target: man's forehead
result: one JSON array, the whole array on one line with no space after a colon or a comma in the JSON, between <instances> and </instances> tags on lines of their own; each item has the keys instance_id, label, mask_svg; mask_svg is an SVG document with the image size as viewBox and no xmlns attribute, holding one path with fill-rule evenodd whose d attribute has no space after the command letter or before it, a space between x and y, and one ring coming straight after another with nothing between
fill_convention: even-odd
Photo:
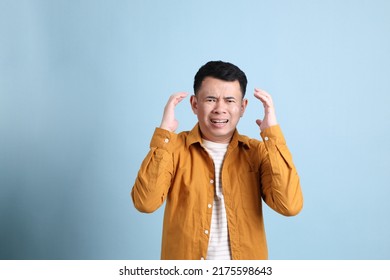
<instances>
[{"instance_id":1,"label":"man's forehead","mask_svg":"<svg viewBox=\"0 0 390 280\"><path fill-rule=\"evenodd\" d=\"M235 95L239 95L241 94L241 90L239 86L237 87L226 85L227 86L219 85L215 85L205 84L200 88L199 92L203 94L210 95Z\"/></svg>"},{"instance_id":2,"label":"man's forehead","mask_svg":"<svg viewBox=\"0 0 390 280\"><path fill-rule=\"evenodd\" d=\"M215 90L211 88L204 88L206 89L201 89L198 94L199 95L205 98L209 97L210 98L225 98L223 99L230 98L241 98L242 96L242 94L240 90Z\"/></svg>"}]
</instances>

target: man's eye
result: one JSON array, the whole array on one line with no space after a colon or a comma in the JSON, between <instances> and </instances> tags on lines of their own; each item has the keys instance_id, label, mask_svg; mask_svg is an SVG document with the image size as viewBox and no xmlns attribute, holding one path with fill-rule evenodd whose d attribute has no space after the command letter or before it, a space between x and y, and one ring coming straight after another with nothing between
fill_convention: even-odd
<instances>
[{"instance_id":1,"label":"man's eye","mask_svg":"<svg viewBox=\"0 0 390 280\"><path fill-rule=\"evenodd\" d=\"M206 102L215 102L215 99L206 99Z\"/></svg>"}]
</instances>

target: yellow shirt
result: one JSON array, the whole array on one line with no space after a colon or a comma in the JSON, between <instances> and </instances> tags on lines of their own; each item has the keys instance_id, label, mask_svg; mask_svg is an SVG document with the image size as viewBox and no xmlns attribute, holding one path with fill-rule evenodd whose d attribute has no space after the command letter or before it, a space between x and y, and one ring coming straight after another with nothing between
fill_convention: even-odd
<instances>
[{"instance_id":1,"label":"yellow shirt","mask_svg":"<svg viewBox=\"0 0 390 280\"><path fill-rule=\"evenodd\" d=\"M131 193L134 205L141 212L152 213L166 201L163 225L161 259L206 259L214 194L214 162L202 146L198 123L191 131L177 134L157 127L151 141L149 153L143 161ZM266 129L261 134L263 141L252 139L235 132L228 147L223 164L221 178L226 211L232 259L268 259L268 254L262 212L262 199L270 207L282 215L289 216L298 214L303 205L303 198L297 173L280 127L276 125Z\"/></svg>"}]
</instances>

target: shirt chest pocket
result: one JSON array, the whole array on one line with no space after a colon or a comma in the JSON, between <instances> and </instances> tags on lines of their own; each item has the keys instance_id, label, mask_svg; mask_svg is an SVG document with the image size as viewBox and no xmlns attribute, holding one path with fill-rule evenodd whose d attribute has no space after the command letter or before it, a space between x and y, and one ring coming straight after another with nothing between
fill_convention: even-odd
<instances>
[{"instance_id":1,"label":"shirt chest pocket","mask_svg":"<svg viewBox=\"0 0 390 280\"><path fill-rule=\"evenodd\" d=\"M257 208L261 207L260 183L260 175L259 170L249 169L244 171L243 171L238 174L238 186L241 199L242 207L244 208L256 210Z\"/></svg>"}]
</instances>

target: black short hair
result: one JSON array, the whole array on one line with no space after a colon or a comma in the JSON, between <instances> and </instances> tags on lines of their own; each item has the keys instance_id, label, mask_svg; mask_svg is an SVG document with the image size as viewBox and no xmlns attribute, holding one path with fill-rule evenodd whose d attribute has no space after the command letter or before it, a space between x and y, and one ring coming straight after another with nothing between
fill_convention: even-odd
<instances>
[{"instance_id":1,"label":"black short hair","mask_svg":"<svg viewBox=\"0 0 390 280\"><path fill-rule=\"evenodd\" d=\"M203 81L206 77L211 77L219 79L226 81L238 81L240 85L243 99L244 98L246 90L247 83L247 79L245 74L242 70L232 63L220 61L209 61L199 69L195 76L194 81L194 92L196 96L200 88Z\"/></svg>"}]
</instances>

